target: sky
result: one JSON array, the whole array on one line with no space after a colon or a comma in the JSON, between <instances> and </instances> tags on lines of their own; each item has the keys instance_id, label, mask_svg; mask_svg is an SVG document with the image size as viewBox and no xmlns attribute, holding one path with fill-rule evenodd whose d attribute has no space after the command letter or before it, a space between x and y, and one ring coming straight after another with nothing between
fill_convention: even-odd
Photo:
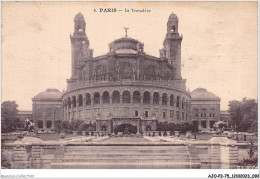
<instances>
[{"instance_id":1,"label":"sky","mask_svg":"<svg viewBox=\"0 0 260 179\"><path fill-rule=\"evenodd\" d=\"M257 99L257 54L257 2L2 2L2 54L1 59L2 84L1 93L2 101L13 100L17 102L19 110L32 110L32 97L49 88L56 88L62 91L66 89L66 79L70 78L71 72L71 53L70 34L73 33L74 25L73 19L79 11L84 15L86 23L86 33L90 43L90 48L94 49L94 57L108 52L108 44L114 40L125 35L124 27L129 27L128 35L144 43L144 52L159 58L159 51L163 46L163 41L165 37L168 17L173 12L179 17L179 33L183 35L182 46L182 76L186 81L187 88L191 91L199 87L205 88L221 98L221 110L227 110L229 100L240 100L244 97ZM99 12L99 8L114 8L124 10L110 13ZM138 10L145 9L152 12L132 12L132 9ZM127 8L130 12L124 12Z\"/></svg>"}]
</instances>

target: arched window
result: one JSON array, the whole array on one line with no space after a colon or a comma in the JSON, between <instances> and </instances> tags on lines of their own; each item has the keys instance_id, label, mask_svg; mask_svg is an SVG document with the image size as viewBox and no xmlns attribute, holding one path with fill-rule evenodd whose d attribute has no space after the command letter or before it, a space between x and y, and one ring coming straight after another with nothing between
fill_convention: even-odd
<instances>
[{"instance_id":1,"label":"arched window","mask_svg":"<svg viewBox=\"0 0 260 179\"><path fill-rule=\"evenodd\" d=\"M102 81L106 80L106 76L107 72L106 68L102 66L98 66L95 71L95 77L96 81L102 80L100 81Z\"/></svg>"},{"instance_id":2,"label":"arched window","mask_svg":"<svg viewBox=\"0 0 260 179\"><path fill-rule=\"evenodd\" d=\"M118 91L114 91L112 97L112 103L120 103L120 95Z\"/></svg>"},{"instance_id":3,"label":"arched window","mask_svg":"<svg viewBox=\"0 0 260 179\"><path fill-rule=\"evenodd\" d=\"M83 106L83 98L81 94L78 96L79 104L80 107Z\"/></svg>"},{"instance_id":4,"label":"arched window","mask_svg":"<svg viewBox=\"0 0 260 179\"><path fill-rule=\"evenodd\" d=\"M40 118L44 117L44 113L43 109L39 108L37 111L37 117L41 117Z\"/></svg>"},{"instance_id":5,"label":"arched window","mask_svg":"<svg viewBox=\"0 0 260 179\"><path fill-rule=\"evenodd\" d=\"M180 100L181 102L180 96L177 96L176 107L178 107L179 109L180 105Z\"/></svg>"},{"instance_id":6,"label":"arched window","mask_svg":"<svg viewBox=\"0 0 260 179\"><path fill-rule=\"evenodd\" d=\"M183 96L182 101L182 109L184 109L185 103L185 98Z\"/></svg>"},{"instance_id":7,"label":"arched window","mask_svg":"<svg viewBox=\"0 0 260 179\"><path fill-rule=\"evenodd\" d=\"M140 92L138 91L134 91L133 96L133 103L140 103Z\"/></svg>"},{"instance_id":8,"label":"arched window","mask_svg":"<svg viewBox=\"0 0 260 179\"><path fill-rule=\"evenodd\" d=\"M86 93L86 106L91 105L91 97L89 93Z\"/></svg>"},{"instance_id":9,"label":"arched window","mask_svg":"<svg viewBox=\"0 0 260 179\"><path fill-rule=\"evenodd\" d=\"M201 111L201 117L205 118L206 116L207 111L204 107Z\"/></svg>"},{"instance_id":10,"label":"arched window","mask_svg":"<svg viewBox=\"0 0 260 179\"><path fill-rule=\"evenodd\" d=\"M46 118L52 118L53 114L52 115L53 112L51 108L47 108L45 112L45 113Z\"/></svg>"},{"instance_id":11,"label":"arched window","mask_svg":"<svg viewBox=\"0 0 260 179\"><path fill-rule=\"evenodd\" d=\"M122 79L133 79L133 68L131 64L126 62L121 64L119 70L121 80Z\"/></svg>"},{"instance_id":12,"label":"arched window","mask_svg":"<svg viewBox=\"0 0 260 179\"><path fill-rule=\"evenodd\" d=\"M43 128L43 121L39 120L37 121L38 125L38 128Z\"/></svg>"},{"instance_id":13,"label":"arched window","mask_svg":"<svg viewBox=\"0 0 260 179\"><path fill-rule=\"evenodd\" d=\"M156 80L156 73L157 75L156 71L156 67L154 65L150 65L145 69L144 78L146 80Z\"/></svg>"},{"instance_id":14,"label":"arched window","mask_svg":"<svg viewBox=\"0 0 260 179\"><path fill-rule=\"evenodd\" d=\"M165 93L163 93L162 98L162 105L167 105L167 99L168 101L167 94Z\"/></svg>"},{"instance_id":15,"label":"arched window","mask_svg":"<svg viewBox=\"0 0 260 179\"><path fill-rule=\"evenodd\" d=\"M68 105L70 109L71 107L71 101L69 96L67 103L68 101Z\"/></svg>"},{"instance_id":16,"label":"arched window","mask_svg":"<svg viewBox=\"0 0 260 179\"><path fill-rule=\"evenodd\" d=\"M74 95L72 98L72 103L73 107L76 107L76 97Z\"/></svg>"},{"instance_id":17,"label":"arched window","mask_svg":"<svg viewBox=\"0 0 260 179\"><path fill-rule=\"evenodd\" d=\"M176 113L176 118L179 119L180 119L180 112L178 110Z\"/></svg>"},{"instance_id":18,"label":"arched window","mask_svg":"<svg viewBox=\"0 0 260 179\"><path fill-rule=\"evenodd\" d=\"M94 104L100 104L100 94L97 92L95 92L94 95Z\"/></svg>"},{"instance_id":19,"label":"arched window","mask_svg":"<svg viewBox=\"0 0 260 179\"><path fill-rule=\"evenodd\" d=\"M158 92L154 92L153 97L153 104L158 105L159 105L159 93Z\"/></svg>"},{"instance_id":20,"label":"arched window","mask_svg":"<svg viewBox=\"0 0 260 179\"><path fill-rule=\"evenodd\" d=\"M195 108L194 107L192 114L193 112L193 116L194 118L198 118L199 116L199 110Z\"/></svg>"},{"instance_id":21,"label":"arched window","mask_svg":"<svg viewBox=\"0 0 260 179\"><path fill-rule=\"evenodd\" d=\"M209 117L215 117L215 109L213 108L210 109Z\"/></svg>"},{"instance_id":22,"label":"arched window","mask_svg":"<svg viewBox=\"0 0 260 179\"><path fill-rule=\"evenodd\" d=\"M150 93L146 91L145 93L144 91L143 98L143 104L150 104Z\"/></svg>"},{"instance_id":23,"label":"arched window","mask_svg":"<svg viewBox=\"0 0 260 179\"><path fill-rule=\"evenodd\" d=\"M186 111L189 111L189 102L187 98L186 103Z\"/></svg>"},{"instance_id":24,"label":"arched window","mask_svg":"<svg viewBox=\"0 0 260 179\"><path fill-rule=\"evenodd\" d=\"M171 28L171 32L175 32L176 29L174 25L172 25Z\"/></svg>"},{"instance_id":25,"label":"arched window","mask_svg":"<svg viewBox=\"0 0 260 179\"><path fill-rule=\"evenodd\" d=\"M103 104L109 104L110 103L109 94L106 90L103 94Z\"/></svg>"},{"instance_id":26,"label":"arched window","mask_svg":"<svg viewBox=\"0 0 260 179\"><path fill-rule=\"evenodd\" d=\"M56 108L54 112L54 119L56 120L60 120L62 117L62 109L60 108Z\"/></svg>"},{"instance_id":27,"label":"arched window","mask_svg":"<svg viewBox=\"0 0 260 179\"><path fill-rule=\"evenodd\" d=\"M174 95L171 95L170 98L170 106L174 106Z\"/></svg>"},{"instance_id":28,"label":"arched window","mask_svg":"<svg viewBox=\"0 0 260 179\"><path fill-rule=\"evenodd\" d=\"M130 103L130 92L129 91L125 91L123 92L122 101L124 103Z\"/></svg>"}]
</instances>

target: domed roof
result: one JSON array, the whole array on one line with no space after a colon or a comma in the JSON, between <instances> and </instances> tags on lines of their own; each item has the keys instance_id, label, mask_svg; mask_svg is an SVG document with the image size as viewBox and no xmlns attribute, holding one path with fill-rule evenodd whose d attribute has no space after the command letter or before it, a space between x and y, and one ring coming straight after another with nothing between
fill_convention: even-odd
<instances>
[{"instance_id":1,"label":"domed roof","mask_svg":"<svg viewBox=\"0 0 260 179\"><path fill-rule=\"evenodd\" d=\"M86 21L84 19L84 15L83 17L82 13L79 12L75 17L74 19L74 23L76 21Z\"/></svg>"},{"instance_id":2,"label":"domed roof","mask_svg":"<svg viewBox=\"0 0 260 179\"><path fill-rule=\"evenodd\" d=\"M191 98L198 99L219 99L219 97L212 93L207 91L205 88L198 88L194 90L193 90L191 94Z\"/></svg>"},{"instance_id":3,"label":"domed roof","mask_svg":"<svg viewBox=\"0 0 260 179\"><path fill-rule=\"evenodd\" d=\"M177 20L178 22L178 18L173 12L169 17L168 21L176 21Z\"/></svg>"},{"instance_id":4,"label":"domed roof","mask_svg":"<svg viewBox=\"0 0 260 179\"><path fill-rule=\"evenodd\" d=\"M113 43L118 43L124 41L132 42L139 43L139 41L135 39L131 38L127 36L124 36L124 37L114 40Z\"/></svg>"},{"instance_id":5,"label":"domed roof","mask_svg":"<svg viewBox=\"0 0 260 179\"><path fill-rule=\"evenodd\" d=\"M109 44L110 48L110 49L114 49L116 52L120 53L124 53L126 51L127 54L128 52L132 54L132 53L136 53L137 49L138 51L138 45L139 47L143 46L143 44L137 40L129 37L127 36L125 36L121 38L115 40ZM120 49L125 49L123 50ZM125 50L126 49L128 50ZM136 52L133 52L134 51Z\"/></svg>"},{"instance_id":6,"label":"domed roof","mask_svg":"<svg viewBox=\"0 0 260 179\"><path fill-rule=\"evenodd\" d=\"M61 99L62 94L58 89L52 88L47 89L46 91L42 92L35 96L35 98L40 99Z\"/></svg>"}]
</instances>

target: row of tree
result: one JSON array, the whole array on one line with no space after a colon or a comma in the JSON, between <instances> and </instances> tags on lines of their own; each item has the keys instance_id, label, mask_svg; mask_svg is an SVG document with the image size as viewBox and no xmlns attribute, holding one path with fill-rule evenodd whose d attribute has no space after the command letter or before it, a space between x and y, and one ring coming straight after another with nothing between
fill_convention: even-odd
<instances>
[{"instance_id":1,"label":"row of tree","mask_svg":"<svg viewBox=\"0 0 260 179\"><path fill-rule=\"evenodd\" d=\"M24 126L24 125L23 121L20 121L18 117L18 106L15 101L6 101L1 104L1 129L2 133L5 133L12 132L18 129L19 128L23 128Z\"/></svg>"},{"instance_id":2,"label":"row of tree","mask_svg":"<svg viewBox=\"0 0 260 179\"><path fill-rule=\"evenodd\" d=\"M258 133L258 104L256 100L255 99L251 99L243 98L242 101L234 100L230 101L228 107L229 105L229 107L228 111L231 119L230 124L236 131L246 132L247 131L251 132Z\"/></svg>"}]
</instances>

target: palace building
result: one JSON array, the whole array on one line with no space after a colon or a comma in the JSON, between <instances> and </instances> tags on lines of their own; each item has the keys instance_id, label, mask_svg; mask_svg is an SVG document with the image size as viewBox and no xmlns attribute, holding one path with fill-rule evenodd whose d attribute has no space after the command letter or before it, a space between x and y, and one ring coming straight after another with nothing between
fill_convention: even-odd
<instances>
[{"instance_id":1,"label":"palace building","mask_svg":"<svg viewBox=\"0 0 260 179\"><path fill-rule=\"evenodd\" d=\"M194 93L188 92L186 88L186 80L182 78L181 71L181 49L182 37L178 31L178 19L176 15L172 13L169 17L167 24L166 33L162 48L159 51L161 57L155 57L145 53L144 44L136 39L130 38L127 34L127 27L125 36L115 40L108 45L109 49L107 53L101 56L93 57L93 49L90 48L90 43L85 31L86 23L81 12L74 17L74 33L70 36L72 53L71 66L71 76L67 81L67 90L60 95L54 96L58 106L58 100L61 100L61 105L63 109L62 120L84 120L88 123L96 122L96 131L106 131L112 134L116 128L124 124L128 124L137 128L137 131L155 131L157 127L157 123L166 121L174 123L193 122L200 126L204 126L203 120L196 120L193 115L192 102L197 102L197 95L195 100L192 99ZM210 117L210 121L219 120L219 101L217 102L218 107L212 107L215 111L214 117ZM205 125L208 129L211 123ZM211 107L206 113L210 114ZM55 117L55 111L51 112ZM217 100L214 97L213 101Z\"/></svg>"}]
</instances>

